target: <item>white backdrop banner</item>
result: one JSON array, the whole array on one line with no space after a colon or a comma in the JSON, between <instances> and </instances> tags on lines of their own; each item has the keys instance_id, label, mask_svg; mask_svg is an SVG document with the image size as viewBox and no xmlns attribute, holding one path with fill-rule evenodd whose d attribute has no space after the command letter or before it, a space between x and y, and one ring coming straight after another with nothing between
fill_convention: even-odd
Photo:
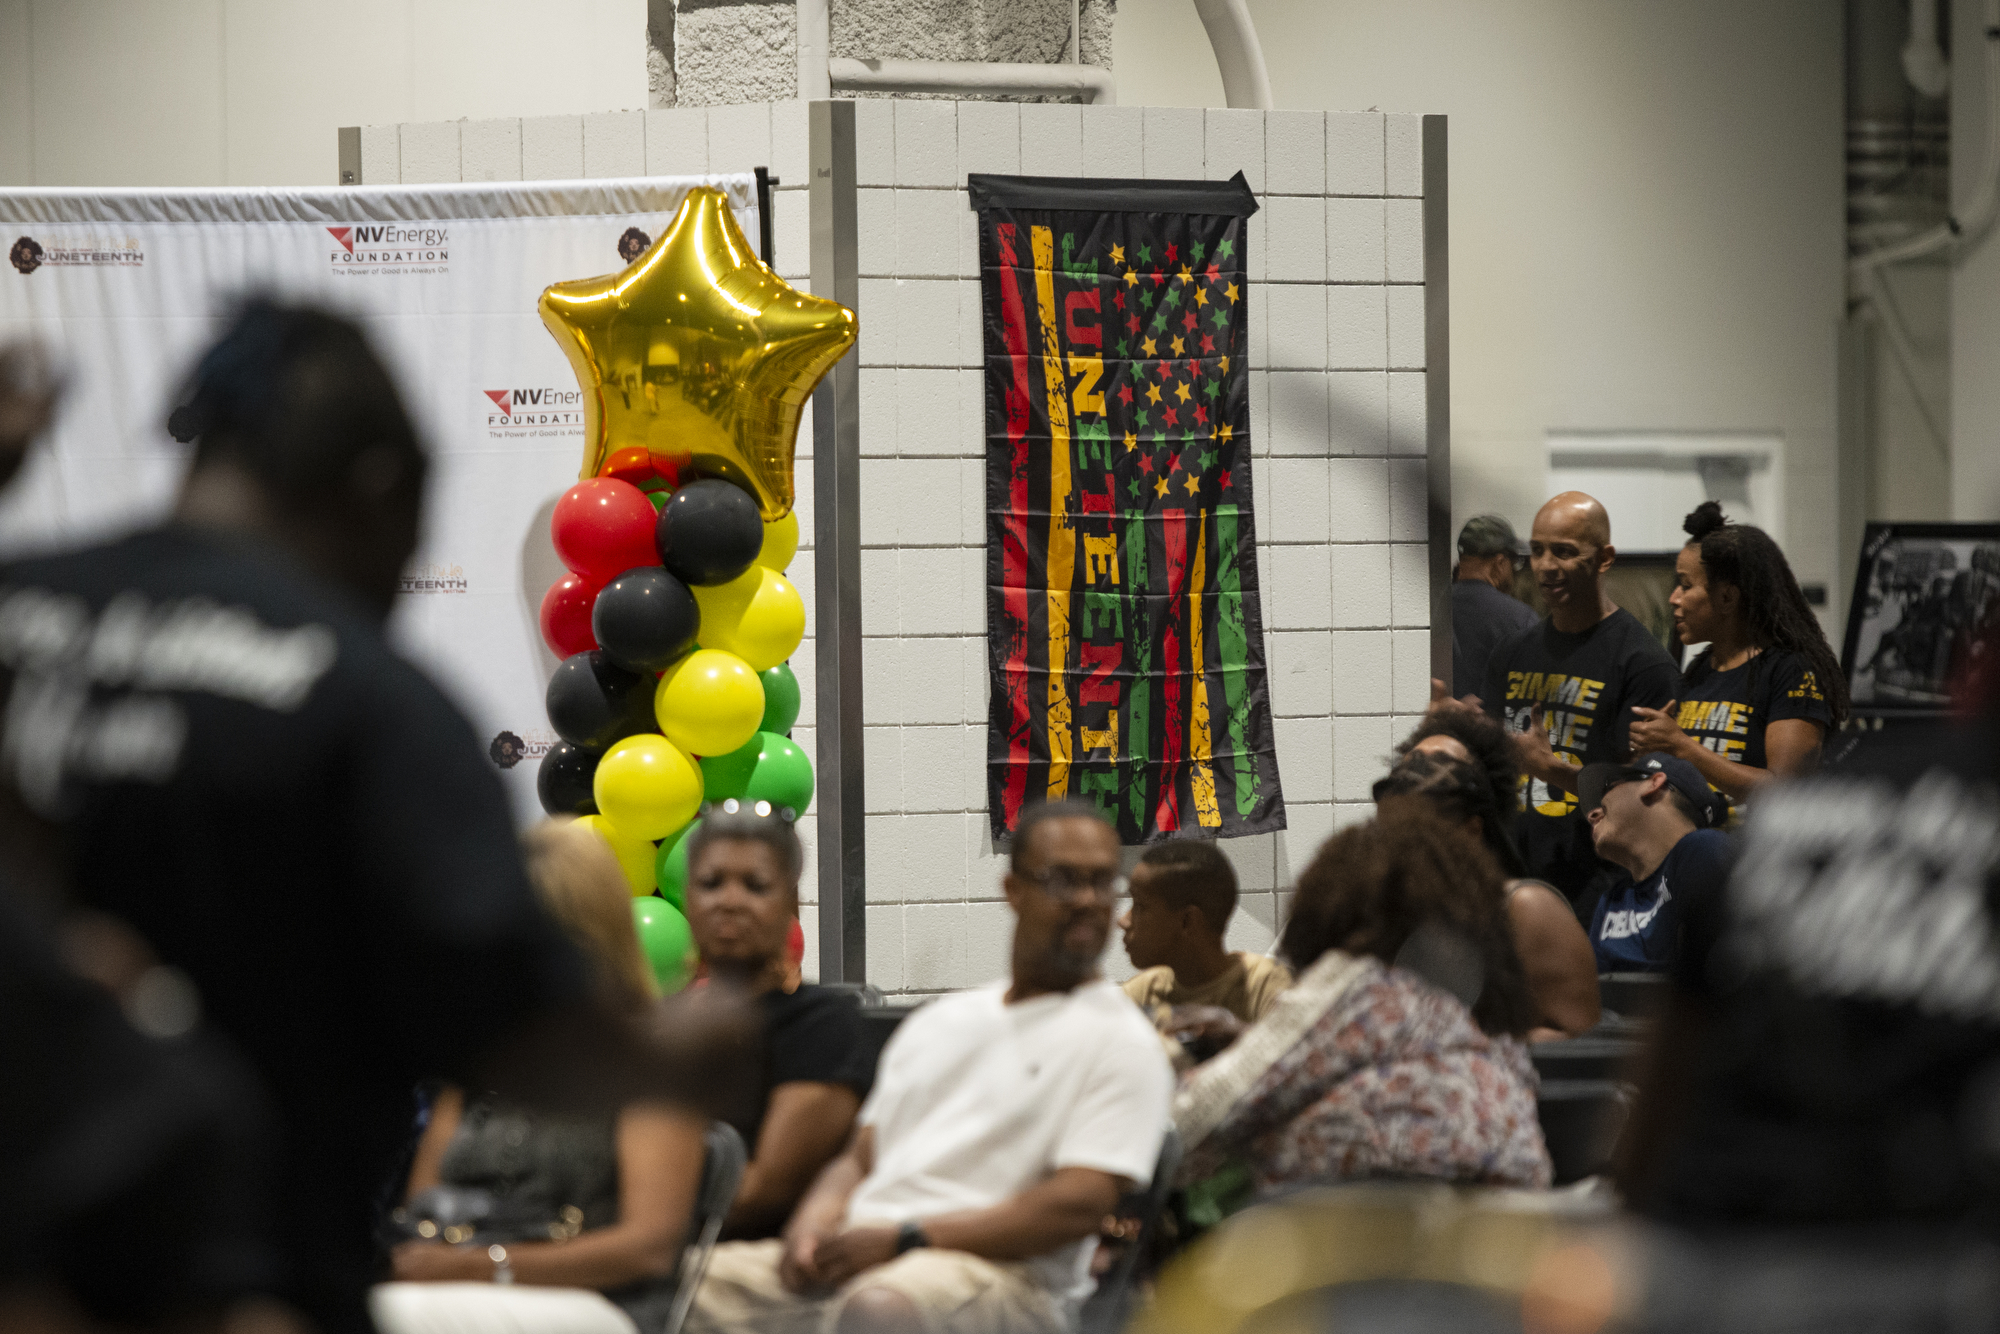
<instances>
[{"instance_id":1,"label":"white backdrop banner","mask_svg":"<svg viewBox=\"0 0 2000 1334\"><path fill-rule=\"evenodd\" d=\"M548 284L616 272L652 243L694 185L722 187L746 236L760 235L754 176L730 176L322 190L0 190L0 235L11 263L0 274L0 340L32 335L56 351L72 378L59 422L0 508L0 557L92 540L158 519L168 507L187 455L164 427L193 359L223 328L234 298L254 291L318 303L361 320L394 374L433 456L426 530L391 624L396 640L451 690L487 739L522 819L537 815L535 763L553 740L543 709L544 684L556 661L541 642L536 618L542 593L562 571L547 538L552 504L576 479L584 448L582 399L568 362L537 316L536 300Z\"/></svg>"}]
</instances>

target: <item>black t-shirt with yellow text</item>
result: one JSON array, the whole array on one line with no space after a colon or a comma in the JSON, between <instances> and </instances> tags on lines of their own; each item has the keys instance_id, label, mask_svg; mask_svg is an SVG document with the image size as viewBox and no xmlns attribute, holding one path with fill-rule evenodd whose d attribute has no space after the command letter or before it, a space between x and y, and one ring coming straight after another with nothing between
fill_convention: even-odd
<instances>
[{"instance_id":1,"label":"black t-shirt with yellow text","mask_svg":"<svg viewBox=\"0 0 2000 1334\"><path fill-rule=\"evenodd\" d=\"M1636 618L1621 608L1580 634L1561 633L1546 619L1502 643L1493 653L1482 698L1488 713L1513 732L1525 731L1531 724L1533 707L1540 703L1553 750L1577 765L1623 761L1629 754L1628 733L1634 707L1663 708L1675 697L1680 677L1673 659ZM1524 777L1521 790L1522 808L1512 831L1530 876L1546 880L1575 902L1599 867L1587 826L1573 794Z\"/></svg>"},{"instance_id":2,"label":"black t-shirt with yellow text","mask_svg":"<svg viewBox=\"0 0 2000 1334\"><path fill-rule=\"evenodd\" d=\"M1768 649L1728 672L1709 669L1707 653L1693 663L1681 685L1676 719L1681 729L1707 749L1754 768L1768 768L1765 737L1769 723L1799 718L1818 724L1823 736L1833 719L1820 684L1803 656L1784 649Z\"/></svg>"}]
</instances>

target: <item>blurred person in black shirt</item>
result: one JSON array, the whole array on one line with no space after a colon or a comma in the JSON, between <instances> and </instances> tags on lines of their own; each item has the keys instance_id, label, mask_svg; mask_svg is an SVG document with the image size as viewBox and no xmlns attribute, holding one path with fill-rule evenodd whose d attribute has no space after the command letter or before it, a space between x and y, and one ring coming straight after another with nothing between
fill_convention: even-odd
<instances>
[{"instance_id":1,"label":"blurred person in black shirt","mask_svg":"<svg viewBox=\"0 0 2000 1334\"><path fill-rule=\"evenodd\" d=\"M724 1227L731 1239L775 1238L816 1176L845 1146L875 1073L854 996L796 980L787 947L791 925L796 919L803 852L790 821L730 802L710 809L689 837L686 909L692 936L711 978L730 981L755 997L764 1020L765 1044L752 1099L724 1115L742 1136L751 1156Z\"/></svg>"},{"instance_id":2,"label":"blurred person in black shirt","mask_svg":"<svg viewBox=\"0 0 2000 1334\"><path fill-rule=\"evenodd\" d=\"M247 1060L277 1112L279 1165L258 1200L283 1267L269 1287L326 1330L365 1329L373 1197L409 1135L413 1084L438 1076L553 1106L613 1107L641 1090L695 1101L727 1085L723 1066L699 1068L717 1024L679 1024L677 1053L643 1043L592 995L580 960L531 895L500 786L469 725L422 674L388 648L381 630L419 525L426 461L391 380L355 325L316 311L251 302L203 359L169 428L196 448L172 518L163 526L91 548L0 568L0 798L35 849L8 853L16 863L46 868L37 890L116 920L184 979L207 1029Z\"/></svg>"},{"instance_id":3,"label":"blurred person in black shirt","mask_svg":"<svg viewBox=\"0 0 2000 1334\"><path fill-rule=\"evenodd\" d=\"M1956 720L1871 733L1835 767L1761 793L1744 823L1736 870L1718 899L1689 905L1680 957L1641 1074L1641 1094L1621 1145L1620 1185L1634 1209L1663 1225L1649 1249L1651 1328L1730 1330L1774 1327L1879 1329L1988 1328L2000 1322L2000 1291L1992 1281L1993 1228L2000 1219L2000 713L2000 641L1982 644ZM1721 1319L1730 1292L1742 1299Z\"/></svg>"},{"instance_id":4,"label":"blurred person in black shirt","mask_svg":"<svg viewBox=\"0 0 2000 1334\"><path fill-rule=\"evenodd\" d=\"M1532 608L1511 595L1515 574L1525 561L1526 550L1505 518L1495 515L1480 515L1466 522L1457 539L1458 557L1451 592L1453 695L1476 694L1485 687L1488 661L1498 644L1527 630L1537 622Z\"/></svg>"}]
</instances>

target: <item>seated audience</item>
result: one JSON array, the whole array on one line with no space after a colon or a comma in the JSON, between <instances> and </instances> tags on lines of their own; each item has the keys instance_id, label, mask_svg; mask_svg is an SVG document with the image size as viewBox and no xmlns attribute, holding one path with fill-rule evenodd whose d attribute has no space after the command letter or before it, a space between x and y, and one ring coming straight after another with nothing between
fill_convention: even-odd
<instances>
[{"instance_id":1,"label":"seated audience","mask_svg":"<svg viewBox=\"0 0 2000 1334\"><path fill-rule=\"evenodd\" d=\"M1373 789L1378 804L1399 796L1422 796L1436 813L1483 843L1509 877L1504 884L1508 917L1537 1013L1531 1040L1548 1040L1581 1033L1597 1024L1602 1012L1591 940L1566 899L1544 881L1523 877L1519 855L1507 831L1518 779L1511 740L1498 724L1478 713L1437 711L1429 714L1397 751L1398 763Z\"/></svg>"},{"instance_id":2,"label":"seated audience","mask_svg":"<svg viewBox=\"0 0 2000 1334\"><path fill-rule=\"evenodd\" d=\"M718 1246L690 1319L690 1329L744 1331L1065 1330L1085 1294L1098 1227L1124 1190L1150 1179L1167 1122L1171 1077L1157 1039L1127 998L1097 973L1122 881L1117 837L1093 806L1065 801L1032 808L1021 817L1003 887L1016 918L1009 979L934 1001L903 1022L885 1050L851 1142L814 1183L779 1239Z\"/></svg>"},{"instance_id":3,"label":"seated audience","mask_svg":"<svg viewBox=\"0 0 2000 1334\"><path fill-rule=\"evenodd\" d=\"M1848 716L1848 694L1844 673L1780 548L1761 528L1727 522L1718 503L1709 500L1688 515L1684 527L1691 537L1676 559L1676 587L1670 598L1682 643L1709 645L1682 674L1677 698L1662 709L1636 708L1631 733L1633 753L1671 755L1692 764L1710 785L1739 802L1773 778L1809 774L1816 769L1826 733Z\"/></svg>"},{"instance_id":4,"label":"seated audience","mask_svg":"<svg viewBox=\"0 0 2000 1334\"><path fill-rule=\"evenodd\" d=\"M1691 901L1705 901L1722 892L1732 863L1730 839L1718 827L1727 821L1729 802L1710 787L1695 766L1677 758L1651 754L1632 765L1592 765L1580 776L1579 787L1598 854L1626 871L1598 901L1590 926L1591 941L1601 972L1664 972L1670 969L1679 948L1683 921Z\"/></svg>"},{"instance_id":5,"label":"seated audience","mask_svg":"<svg viewBox=\"0 0 2000 1334\"><path fill-rule=\"evenodd\" d=\"M446 1088L434 1106L411 1170L404 1216L420 1235L397 1246L391 1256L394 1281L374 1287L369 1306L382 1334L460 1334L542 1328L603 1334L655 1334L673 1304L673 1283L695 1202L704 1156L704 1121L677 1109L646 1103L628 1105L611 1118L536 1113L499 1098ZM592 963L599 990L635 1012L654 1004L658 993L636 937L626 881L602 840L572 824L545 822L524 838L530 877L543 903ZM446 1243L439 1229L459 1217L473 1228L471 1245Z\"/></svg>"},{"instance_id":6,"label":"seated audience","mask_svg":"<svg viewBox=\"0 0 2000 1334\"><path fill-rule=\"evenodd\" d=\"M1173 1108L1185 1149L1182 1180L1209 1178L1233 1160L1246 1164L1258 1191L1387 1175L1518 1186L1547 1186L1552 1169L1538 1123L1533 1070L1521 1038L1533 1024L1533 1009L1505 919L1498 868L1478 843L1414 804L1333 836L1301 875L1279 948L1297 974L1296 984L1224 1052L1182 1079ZM1470 998L1470 1003L1407 969L1423 958L1426 971Z\"/></svg>"},{"instance_id":7,"label":"seated audience","mask_svg":"<svg viewBox=\"0 0 2000 1334\"><path fill-rule=\"evenodd\" d=\"M1224 945L1225 929L1237 905L1238 891L1234 868L1212 842L1187 840L1149 846L1130 876L1130 907L1119 923L1129 960L1140 972L1122 984L1125 992L1148 1013L1162 1032L1172 1027L1175 1006L1220 1007L1244 1023L1255 1022L1291 982L1290 972L1277 960L1251 952L1228 952Z\"/></svg>"},{"instance_id":8,"label":"seated audience","mask_svg":"<svg viewBox=\"0 0 2000 1334\"><path fill-rule=\"evenodd\" d=\"M774 1237L814 1178L846 1143L872 1075L872 1054L865 1047L855 999L838 991L800 983L787 946L797 911L802 852L792 824L776 815L760 816L749 810L711 809L690 836L685 912L709 977L732 983L755 997L766 1029L754 1098L745 1109L725 1117L740 1133L751 1155L724 1230L732 1237Z\"/></svg>"}]
</instances>

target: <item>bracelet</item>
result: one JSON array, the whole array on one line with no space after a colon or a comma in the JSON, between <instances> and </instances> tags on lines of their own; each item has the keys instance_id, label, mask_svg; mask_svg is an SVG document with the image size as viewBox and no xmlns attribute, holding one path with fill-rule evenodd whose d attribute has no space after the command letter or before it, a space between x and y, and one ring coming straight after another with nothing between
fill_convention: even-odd
<instances>
[{"instance_id":1,"label":"bracelet","mask_svg":"<svg viewBox=\"0 0 2000 1334\"><path fill-rule=\"evenodd\" d=\"M505 1246L497 1243L487 1247L487 1253L494 1266L491 1281L497 1284L512 1284L515 1280L515 1275Z\"/></svg>"},{"instance_id":2,"label":"bracelet","mask_svg":"<svg viewBox=\"0 0 2000 1334\"><path fill-rule=\"evenodd\" d=\"M922 1224L915 1220L907 1220L898 1226L896 1235L895 1252L898 1257L913 1249L930 1247L930 1240Z\"/></svg>"}]
</instances>

